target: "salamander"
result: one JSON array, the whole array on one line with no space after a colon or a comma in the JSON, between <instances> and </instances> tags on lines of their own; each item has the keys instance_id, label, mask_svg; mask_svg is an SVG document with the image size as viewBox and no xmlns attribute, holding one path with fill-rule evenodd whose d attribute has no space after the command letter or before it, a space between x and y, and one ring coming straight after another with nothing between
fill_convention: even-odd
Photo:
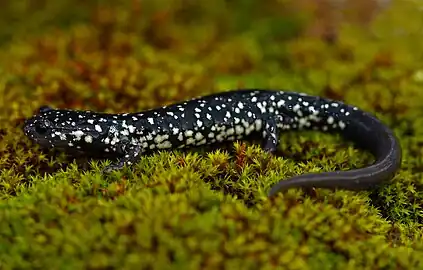
<instances>
[{"instance_id":1,"label":"salamander","mask_svg":"<svg viewBox=\"0 0 423 270\"><path fill-rule=\"evenodd\" d=\"M176 103L139 112L112 114L99 112L65 109L54 109L48 106L39 107L38 113L25 121L23 131L32 141L44 148L54 148L71 153L76 151L85 154L107 154L117 158L117 161L105 167L102 172L107 173L136 163L142 155L154 150L186 148L252 138L260 139L264 151L274 154L278 147L280 133L289 130L302 130L306 129L340 133L345 139L353 141L359 147L371 152L375 158L374 163L366 167L344 171L337 171L318 173L308 173L281 180L270 189L268 195L272 196L280 191L295 187L357 190L368 189L392 178L400 167L402 157L400 144L393 131L371 114L343 102L292 91L265 89L240 89L211 94Z\"/></svg>"}]
</instances>

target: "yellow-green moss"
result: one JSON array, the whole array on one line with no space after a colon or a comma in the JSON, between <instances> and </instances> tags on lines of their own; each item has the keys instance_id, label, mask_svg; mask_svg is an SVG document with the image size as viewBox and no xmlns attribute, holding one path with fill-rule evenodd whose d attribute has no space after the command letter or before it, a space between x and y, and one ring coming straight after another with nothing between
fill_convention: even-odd
<instances>
[{"instance_id":1,"label":"yellow-green moss","mask_svg":"<svg viewBox=\"0 0 423 270\"><path fill-rule=\"evenodd\" d=\"M215 1L211 4L195 1L131 1L127 0L82 5L82 1L43 1L44 12L39 6L8 1L0 13L9 18L28 16L27 20L16 22L0 29L0 193L0 269L46 268L51 269L160 269L273 269L277 267L289 269L423 269L422 227L423 223L423 153L421 146L423 142L423 91L423 41L420 36L422 12L416 1L396 1L365 29L349 25L340 25L336 42L332 43L300 35L311 17L291 1ZM200 95L239 87L252 87L288 89L344 100L374 113L395 130L403 146L404 158L402 169L393 180L377 189L359 192L319 190L290 190L269 201L266 196L269 187L281 179L307 172L342 170L366 166L373 158L339 137L317 132L289 132L282 135L278 156L271 157L250 141L186 151L159 152L145 157L132 167L103 176L100 169L111 160L88 160L83 157L73 159L57 152L43 152L25 138L21 130L23 119L30 116L39 105L114 112L138 111Z\"/></svg>"}]
</instances>

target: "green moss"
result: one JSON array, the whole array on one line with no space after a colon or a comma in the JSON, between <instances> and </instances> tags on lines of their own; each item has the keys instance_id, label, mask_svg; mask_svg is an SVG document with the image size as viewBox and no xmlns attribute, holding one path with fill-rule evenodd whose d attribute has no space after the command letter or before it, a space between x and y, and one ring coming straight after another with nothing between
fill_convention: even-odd
<instances>
[{"instance_id":1,"label":"green moss","mask_svg":"<svg viewBox=\"0 0 423 270\"><path fill-rule=\"evenodd\" d=\"M48 268L57 269L138 269L142 268L173 269L272 269L277 266L289 269L419 269L423 267L423 215L422 106L423 71L420 59L423 53L418 25L422 17L417 2L394 1L393 6L378 15L366 29L353 25L340 25L336 42L330 43L301 34L313 21L307 9L299 9L293 1L233 1L215 1L213 5L192 1L107 1L94 5L64 1L61 6L52 1L41 1L44 11L40 11L40 6L6 1L0 14L2 19L29 16L27 21L13 21L9 27L0 28L0 174L0 269ZM272 157L251 141L186 151L159 152L144 157L132 167L104 176L100 170L111 160L89 160L81 156L74 159L53 151L43 151L29 142L22 132L22 121L41 105L113 112L137 111L186 99L195 96L238 87L284 88L344 100L374 113L395 130L403 147L404 157L402 168L392 181L374 190L360 192L292 189L269 200L266 196L268 189L279 180L303 173L351 169L365 166L374 160L372 156L339 137L318 132L290 132L282 134L278 155Z\"/></svg>"}]
</instances>

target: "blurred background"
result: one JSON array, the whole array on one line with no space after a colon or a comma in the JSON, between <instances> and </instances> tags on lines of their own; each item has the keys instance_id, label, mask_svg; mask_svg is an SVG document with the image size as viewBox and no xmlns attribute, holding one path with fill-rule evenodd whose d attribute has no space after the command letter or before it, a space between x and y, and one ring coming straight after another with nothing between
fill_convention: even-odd
<instances>
[{"instance_id":1,"label":"blurred background","mask_svg":"<svg viewBox=\"0 0 423 270\"><path fill-rule=\"evenodd\" d=\"M205 30L198 39L211 39L213 35L222 38L235 33L260 32L262 37L285 39L301 34L317 36L330 40L336 38L337 28L343 23L358 23L364 27L382 10L399 1L383 0L270 0L263 1L245 0L218 0L214 1L174 0L104 0L100 1L66 0L59 1L47 0L23 0L19 1L3 0L1 4L0 15L0 40L2 44L18 36L39 33L53 28L65 28L75 24L94 23L105 25L124 31L135 31L150 39L153 44L164 47L171 46L172 35L174 39L181 39L194 34L199 35L198 31ZM198 29L194 33L185 30L191 30ZM169 34L170 30L175 30L174 34ZM410 0L404 2L414 2ZM174 27L170 28L171 23Z\"/></svg>"},{"instance_id":2,"label":"blurred background","mask_svg":"<svg viewBox=\"0 0 423 270\"><path fill-rule=\"evenodd\" d=\"M234 0L197 1L193 0L104 0L100 1L66 0L24 0L20 1L2 0L0 11L0 73L5 78L10 75L14 82L19 81L19 92L27 86L28 92L38 89L34 98L33 108L46 101L58 106L91 108L98 110L126 111L130 109L141 109L214 91L240 87L289 88L299 91L308 91L334 98L341 98L346 84L351 85L368 75L360 73L375 67L388 68L390 73L394 64L402 70L418 64L416 60L421 56L421 32L423 21L421 2L410 0ZM349 101L362 102L358 96ZM115 107L110 106L110 100L116 101ZM399 60L393 60L392 51Z\"/></svg>"}]
</instances>

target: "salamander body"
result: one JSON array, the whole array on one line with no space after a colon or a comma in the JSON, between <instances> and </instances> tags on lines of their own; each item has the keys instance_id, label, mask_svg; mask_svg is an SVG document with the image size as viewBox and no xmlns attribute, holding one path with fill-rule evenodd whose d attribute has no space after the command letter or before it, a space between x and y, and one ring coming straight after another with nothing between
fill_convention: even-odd
<instances>
[{"instance_id":1,"label":"salamander body","mask_svg":"<svg viewBox=\"0 0 423 270\"><path fill-rule=\"evenodd\" d=\"M272 187L269 194L271 196L282 190L294 187L337 188L354 190L369 188L393 177L401 162L401 149L397 139L391 130L371 114L341 102L301 93L273 90L244 89L213 94L166 106L141 112L113 114L64 109L56 109L46 106L40 108L38 114L25 121L24 133L34 142L45 148L56 148L71 153L75 151L86 154L101 153L120 158L117 162L106 167L103 172L109 172L137 162L142 155L149 151L202 146L208 144L216 144L226 141L243 140L252 137L261 138L263 150L273 153L277 150L280 133L287 130L311 129L326 132L340 132L345 138L354 141L358 146L371 152L375 157L375 162L367 167L352 170L305 174L282 180Z\"/></svg>"}]
</instances>

